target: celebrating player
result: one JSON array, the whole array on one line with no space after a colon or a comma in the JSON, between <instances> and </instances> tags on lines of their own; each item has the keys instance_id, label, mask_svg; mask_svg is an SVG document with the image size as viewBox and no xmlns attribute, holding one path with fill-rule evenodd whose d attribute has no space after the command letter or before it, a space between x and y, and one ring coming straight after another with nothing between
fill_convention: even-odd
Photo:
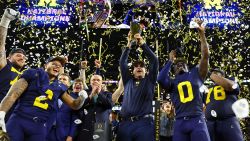
<instances>
[{"instance_id":1,"label":"celebrating player","mask_svg":"<svg viewBox=\"0 0 250 141\"><path fill-rule=\"evenodd\" d=\"M203 102L202 98L203 96L200 91L200 87L201 87L208 71L209 59L209 50L205 35L205 27L203 26L201 21L196 21L199 25L198 29L201 43L201 57L199 65L189 70L185 60L176 60L176 51L172 50L170 53L168 62L158 75L158 81L162 87L166 89L167 91L171 93L171 99L176 109L176 123L175 121L173 140L176 141L208 141L210 140L207 128L202 109L203 109ZM175 78L173 79L170 78L169 73L172 63L174 63Z\"/></svg>"},{"instance_id":2,"label":"celebrating player","mask_svg":"<svg viewBox=\"0 0 250 141\"><path fill-rule=\"evenodd\" d=\"M241 131L239 122L234 113L231 107L234 102L238 99L237 96L240 92L239 87L237 83L234 78L225 78L225 74L222 70L218 69L214 69L211 74L210 77L214 83L214 86L209 89L209 93L206 96L206 111L205 113L207 121L207 124L211 140L212 141L243 141L243 136Z\"/></svg>"},{"instance_id":3,"label":"celebrating player","mask_svg":"<svg viewBox=\"0 0 250 141\"><path fill-rule=\"evenodd\" d=\"M4 120L5 113L9 110L16 100L18 100L18 103L7 124L7 131L10 137L11 141L46 141L46 123L49 118L51 113L56 109L56 103L59 98L73 109L79 109L83 104L87 94L82 93L77 99L73 99L67 92L67 87L56 79L65 62L64 58L60 57L50 57L45 65L45 70L40 68L36 69L29 69L24 72L21 76L19 80L12 86L0 105L0 126L4 130L6 130Z\"/></svg>"}]
</instances>

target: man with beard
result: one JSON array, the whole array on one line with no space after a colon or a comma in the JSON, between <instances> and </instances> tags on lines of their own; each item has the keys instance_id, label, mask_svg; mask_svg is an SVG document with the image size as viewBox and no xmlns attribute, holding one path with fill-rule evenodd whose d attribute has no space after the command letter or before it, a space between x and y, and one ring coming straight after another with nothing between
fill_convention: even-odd
<instances>
[{"instance_id":1,"label":"man with beard","mask_svg":"<svg viewBox=\"0 0 250 141\"><path fill-rule=\"evenodd\" d=\"M1 102L7 93L10 87L17 81L20 74L21 74L21 70L25 64L26 60L26 54L24 50L19 48L13 48L9 54L8 58L6 58L6 52L5 45L7 33L7 31L10 21L14 20L17 16L17 12L11 9L6 9L1 19L0 26L0 102ZM13 107L8 113L5 117L6 122L7 121L13 110L14 106Z\"/></svg>"},{"instance_id":2,"label":"man with beard","mask_svg":"<svg viewBox=\"0 0 250 141\"><path fill-rule=\"evenodd\" d=\"M206 41L205 32L205 28L202 24L203 21L197 20L199 27L197 27L200 38L201 44L201 57L199 65L189 70L186 61L180 59L176 59L176 51L172 50L170 53L168 62L165 66L160 72L158 78L159 83L165 90L171 94L171 99L174 105L176 113L176 121L174 127L173 141L199 141L197 140L206 141L210 141L210 140L203 112L203 93L200 92L200 88L202 87L208 71L209 59L209 51L208 44ZM174 63L174 68L175 78L171 78L169 75L170 70L173 63Z\"/></svg>"}]
</instances>

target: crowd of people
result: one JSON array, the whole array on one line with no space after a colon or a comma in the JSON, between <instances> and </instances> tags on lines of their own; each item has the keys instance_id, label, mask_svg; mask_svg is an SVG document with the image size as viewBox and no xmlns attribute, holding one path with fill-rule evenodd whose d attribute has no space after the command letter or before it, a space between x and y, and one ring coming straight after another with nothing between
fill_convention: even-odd
<instances>
[{"instance_id":1,"label":"crowd of people","mask_svg":"<svg viewBox=\"0 0 250 141\"><path fill-rule=\"evenodd\" d=\"M243 141L243 136L240 128L239 121L231 108L232 104L236 101L239 94L239 86L234 78L226 78L225 73L221 70L217 68L209 70L209 46L206 40L205 32L205 28L201 21L197 19L195 22L199 25L197 29L200 39L201 58L198 65L192 68L189 68L185 59L177 57L176 50L172 50L169 54L169 59L164 67L159 71L159 65L158 58L146 43L144 38L138 33L132 35L130 31L127 40L127 45L121 55L119 64L121 77L117 89L113 92L108 91L103 84L103 76L100 72L101 63L100 60L95 60L96 71L91 76L89 85L86 84L86 80L85 71L87 67L87 61L81 61L80 76L74 80L71 87L71 77L64 70L64 66L67 61L64 57L57 56L53 56L47 59L43 68L22 70L27 60L25 51L20 48L12 49L7 58L5 44L9 23L17 17L17 12L11 9L6 9L1 19L0 27L0 126L3 131L7 133L11 141L90 141L94 140L105 141L117 140L118 141L155 141L155 133L153 103L157 81L164 90L170 94L170 99L162 104L160 120L160 141L167 141ZM137 60L133 62L131 67L129 67L129 55L133 48L141 48L149 63L147 65L144 60ZM117 114L112 112L112 108L123 93L121 109L119 112L119 118L112 118ZM204 81L209 78L213 81L213 86L209 86L209 91L205 90Z\"/></svg>"}]
</instances>

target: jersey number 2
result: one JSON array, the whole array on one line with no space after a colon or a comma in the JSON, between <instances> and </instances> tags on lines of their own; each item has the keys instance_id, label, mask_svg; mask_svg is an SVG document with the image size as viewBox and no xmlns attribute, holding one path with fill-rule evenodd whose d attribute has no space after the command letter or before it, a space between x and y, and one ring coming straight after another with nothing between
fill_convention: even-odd
<instances>
[{"instance_id":1,"label":"jersey number 2","mask_svg":"<svg viewBox=\"0 0 250 141\"><path fill-rule=\"evenodd\" d=\"M180 101L183 103L189 102L193 100L194 97L191 83L189 81L185 81L178 84L178 90L180 98ZM186 87L187 91L188 92L186 97L185 97L183 88Z\"/></svg>"},{"instance_id":2,"label":"jersey number 2","mask_svg":"<svg viewBox=\"0 0 250 141\"><path fill-rule=\"evenodd\" d=\"M35 102L34 100L33 106L39 107L43 109L47 110L49 105L47 105L49 104L44 101L48 100L52 100L53 95L53 91L52 91L48 89L45 93L48 95L46 96L42 96L36 97Z\"/></svg>"}]
</instances>

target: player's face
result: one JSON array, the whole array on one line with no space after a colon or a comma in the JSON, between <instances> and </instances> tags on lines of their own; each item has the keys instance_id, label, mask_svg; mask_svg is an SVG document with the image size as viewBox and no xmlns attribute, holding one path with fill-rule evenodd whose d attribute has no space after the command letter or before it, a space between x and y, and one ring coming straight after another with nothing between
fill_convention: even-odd
<instances>
[{"instance_id":1,"label":"player's face","mask_svg":"<svg viewBox=\"0 0 250 141\"><path fill-rule=\"evenodd\" d=\"M75 92L76 93L81 91L82 89L83 91L83 87L84 87L82 82L80 82L76 81L75 83L74 81L73 88L73 92Z\"/></svg>"},{"instance_id":2,"label":"player's face","mask_svg":"<svg viewBox=\"0 0 250 141\"><path fill-rule=\"evenodd\" d=\"M146 71L145 67L143 67L139 65L138 66L134 66L133 73L134 77L137 79L141 79L145 77Z\"/></svg>"},{"instance_id":3,"label":"player's face","mask_svg":"<svg viewBox=\"0 0 250 141\"><path fill-rule=\"evenodd\" d=\"M174 70L175 74L181 74L185 72L188 72L188 69L186 63L182 62L177 62L174 66Z\"/></svg>"},{"instance_id":4,"label":"player's face","mask_svg":"<svg viewBox=\"0 0 250 141\"><path fill-rule=\"evenodd\" d=\"M224 77L223 74L217 71L215 71L211 72L219 76Z\"/></svg>"},{"instance_id":5,"label":"player's face","mask_svg":"<svg viewBox=\"0 0 250 141\"><path fill-rule=\"evenodd\" d=\"M91 78L91 85L92 87L95 86L101 87L102 85L102 77L99 75L93 75Z\"/></svg>"},{"instance_id":6,"label":"player's face","mask_svg":"<svg viewBox=\"0 0 250 141\"><path fill-rule=\"evenodd\" d=\"M60 61L55 60L46 64L45 69L48 73L50 77L57 77L58 76L60 71L62 68L62 63L61 65Z\"/></svg>"},{"instance_id":7,"label":"player's face","mask_svg":"<svg viewBox=\"0 0 250 141\"><path fill-rule=\"evenodd\" d=\"M68 76L64 75L59 75L58 80L60 81L65 85L69 87L70 87L70 81Z\"/></svg>"},{"instance_id":8,"label":"player's face","mask_svg":"<svg viewBox=\"0 0 250 141\"><path fill-rule=\"evenodd\" d=\"M26 60L26 56L24 54L20 53L16 53L12 54L10 57L9 55L9 60L14 66L15 67L18 69L21 69L25 64Z\"/></svg>"}]
</instances>

